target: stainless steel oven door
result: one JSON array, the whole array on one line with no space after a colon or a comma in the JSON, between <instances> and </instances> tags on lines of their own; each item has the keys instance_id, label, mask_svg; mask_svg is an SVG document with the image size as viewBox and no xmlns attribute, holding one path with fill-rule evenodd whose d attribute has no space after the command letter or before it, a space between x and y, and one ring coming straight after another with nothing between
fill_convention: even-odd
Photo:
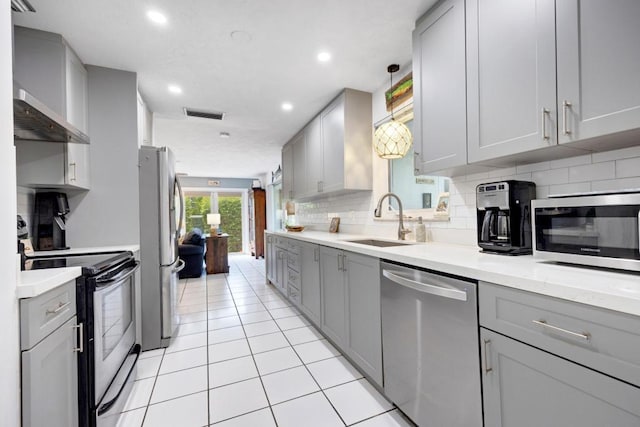
<instances>
[{"instance_id":1,"label":"stainless steel oven door","mask_svg":"<svg viewBox=\"0 0 640 427\"><path fill-rule=\"evenodd\" d=\"M135 272L140 267L137 261L135 265L102 282L98 281L93 295L94 313L94 352L95 406L100 402L106 391L135 342Z\"/></svg>"}]
</instances>

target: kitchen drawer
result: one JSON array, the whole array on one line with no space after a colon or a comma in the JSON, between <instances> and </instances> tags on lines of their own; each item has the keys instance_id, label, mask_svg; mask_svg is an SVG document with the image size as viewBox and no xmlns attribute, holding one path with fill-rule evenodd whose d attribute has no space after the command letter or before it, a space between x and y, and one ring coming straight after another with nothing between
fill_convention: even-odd
<instances>
[{"instance_id":1,"label":"kitchen drawer","mask_svg":"<svg viewBox=\"0 0 640 427\"><path fill-rule=\"evenodd\" d=\"M287 250L291 253L297 255L300 253L300 247L299 243L294 240L290 239L288 239L287 246Z\"/></svg>"},{"instance_id":2,"label":"kitchen drawer","mask_svg":"<svg viewBox=\"0 0 640 427\"><path fill-rule=\"evenodd\" d=\"M299 306L301 302L301 292L289 283L287 290L287 296L291 302L292 301L296 306Z\"/></svg>"},{"instance_id":3,"label":"kitchen drawer","mask_svg":"<svg viewBox=\"0 0 640 427\"><path fill-rule=\"evenodd\" d=\"M72 280L56 288L36 297L20 300L21 350L26 350L31 348L36 344L63 324L76 314L76 281Z\"/></svg>"},{"instance_id":4,"label":"kitchen drawer","mask_svg":"<svg viewBox=\"0 0 640 427\"><path fill-rule=\"evenodd\" d=\"M300 289L301 278L299 273L291 268L289 268L288 271L288 282L298 289Z\"/></svg>"},{"instance_id":5,"label":"kitchen drawer","mask_svg":"<svg viewBox=\"0 0 640 427\"><path fill-rule=\"evenodd\" d=\"M640 387L640 317L625 314L500 286L480 281L479 290L479 302L480 322L482 326L575 362L636 385Z\"/></svg>"},{"instance_id":6,"label":"kitchen drawer","mask_svg":"<svg viewBox=\"0 0 640 427\"><path fill-rule=\"evenodd\" d=\"M278 236L274 236L274 242L275 246L281 249L286 250L287 250L288 244L288 240L290 239L280 237Z\"/></svg>"},{"instance_id":7,"label":"kitchen drawer","mask_svg":"<svg viewBox=\"0 0 640 427\"><path fill-rule=\"evenodd\" d=\"M300 256L296 253L292 253L291 251L288 252L287 263L288 267L298 272L300 272L300 268L301 262Z\"/></svg>"}]
</instances>

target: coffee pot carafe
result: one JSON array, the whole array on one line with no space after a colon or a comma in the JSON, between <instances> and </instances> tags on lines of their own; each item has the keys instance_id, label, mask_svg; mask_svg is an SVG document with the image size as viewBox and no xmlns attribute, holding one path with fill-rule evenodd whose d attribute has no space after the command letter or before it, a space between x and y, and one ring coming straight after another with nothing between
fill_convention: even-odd
<instances>
[{"instance_id":1,"label":"coffee pot carafe","mask_svg":"<svg viewBox=\"0 0 640 427\"><path fill-rule=\"evenodd\" d=\"M70 211L66 193L54 192L38 192L35 196L34 231L34 248L37 250L52 250L69 249L66 245L66 216Z\"/></svg>"}]
</instances>

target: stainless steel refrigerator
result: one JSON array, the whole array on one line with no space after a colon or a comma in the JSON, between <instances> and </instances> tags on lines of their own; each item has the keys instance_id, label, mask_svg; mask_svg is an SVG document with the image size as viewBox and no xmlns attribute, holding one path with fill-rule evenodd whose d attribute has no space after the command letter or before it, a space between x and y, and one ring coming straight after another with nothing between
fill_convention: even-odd
<instances>
[{"instance_id":1,"label":"stainless steel refrigerator","mask_svg":"<svg viewBox=\"0 0 640 427\"><path fill-rule=\"evenodd\" d=\"M178 240L183 211L183 198L181 189L175 173L175 161L172 151L166 147L158 147L144 146L139 149L140 219L141 295L141 315L142 351L168 346L172 337L176 335L179 320L176 306L177 300L178 273L184 266L184 262L178 258Z\"/></svg>"}]
</instances>

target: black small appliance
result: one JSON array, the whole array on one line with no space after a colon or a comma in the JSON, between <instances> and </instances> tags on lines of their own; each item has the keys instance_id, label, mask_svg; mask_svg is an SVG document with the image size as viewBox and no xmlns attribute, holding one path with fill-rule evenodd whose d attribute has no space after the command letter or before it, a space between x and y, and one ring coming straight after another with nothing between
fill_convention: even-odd
<instances>
[{"instance_id":1,"label":"black small appliance","mask_svg":"<svg viewBox=\"0 0 640 427\"><path fill-rule=\"evenodd\" d=\"M476 189L478 244L484 251L510 255L532 254L531 202L536 196L535 182L508 180L504 181L477 185Z\"/></svg>"},{"instance_id":2,"label":"black small appliance","mask_svg":"<svg viewBox=\"0 0 640 427\"><path fill-rule=\"evenodd\" d=\"M38 192L35 196L34 231L34 248L41 251L46 250L52 250L69 249L66 245L66 216L70 211L66 193L54 192Z\"/></svg>"}]
</instances>

